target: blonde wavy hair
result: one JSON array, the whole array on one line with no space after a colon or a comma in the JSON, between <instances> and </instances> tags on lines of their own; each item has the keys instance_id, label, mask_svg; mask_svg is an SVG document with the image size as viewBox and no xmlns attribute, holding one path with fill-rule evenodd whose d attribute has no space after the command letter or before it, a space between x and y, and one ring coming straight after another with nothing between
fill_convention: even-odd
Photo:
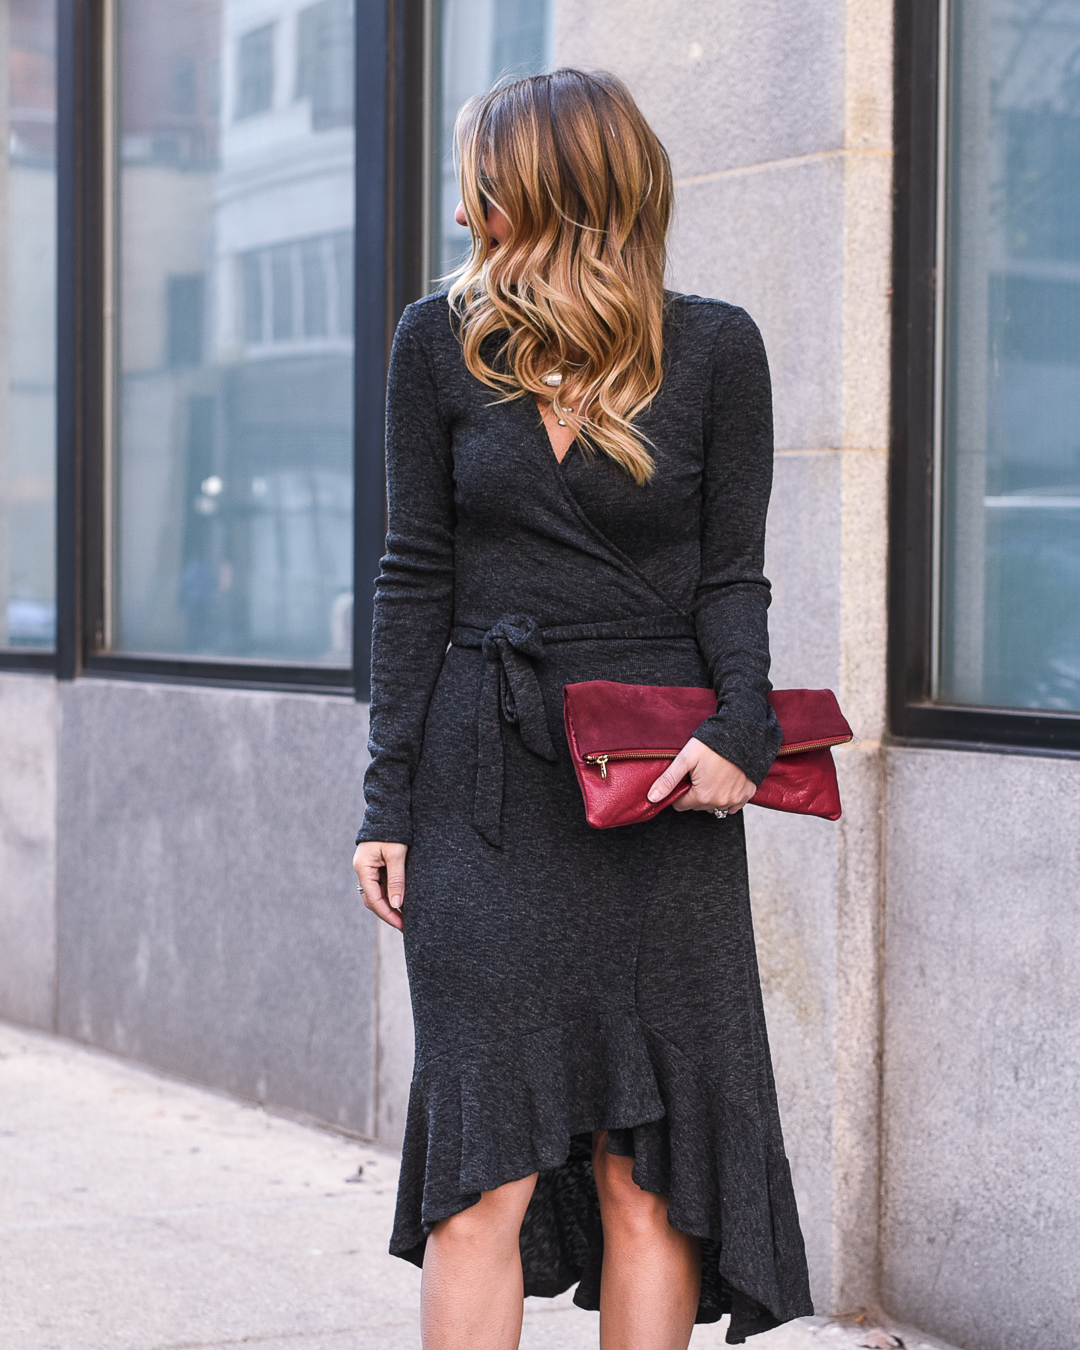
<instances>
[{"instance_id":1,"label":"blonde wavy hair","mask_svg":"<svg viewBox=\"0 0 1080 1350\"><path fill-rule=\"evenodd\" d=\"M511 400L531 395L550 400L553 390L544 379L557 371L563 378L553 397L558 417L577 410L583 442L613 459L641 486L653 473L653 458L633 422L655 397L662 381L662 326L667 233L672 207L672 177L668 156L623 83L612 75L566 68L500 85L464 104L455 126L463 203L472 238L471 256L452 277L448 302L459 319L465 364L474 376ZM507 243L492 251L486 217L488 202L504 214L512 229ZM497 335L502 341L492 363L483 355L485 340Z\"/></svg>"}]
</instances>

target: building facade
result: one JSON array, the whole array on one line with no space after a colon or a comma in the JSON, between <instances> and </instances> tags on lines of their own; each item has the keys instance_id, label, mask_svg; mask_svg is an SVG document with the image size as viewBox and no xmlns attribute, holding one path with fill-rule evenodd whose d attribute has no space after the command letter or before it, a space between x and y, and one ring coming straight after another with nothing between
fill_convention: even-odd
<instances>
[{"instance_id":1,"label":"building facade","mask_svg":"<svg viewBox=\"0 0 1080 1350\"><path fill-rule=\"evenodd\" d=\"M1072 1344L1078 1270L1080 1055L1077 1048L1080 864L1080 17L1080 0L773 0L763 4L601 0L2 0L0 108L9 146L0 181L0 1014L391 1144L400 1139L412 1047L400 939L358 907L348 859L362 804L371 585L382 543L381 408L386 356L396 314L456 262L450 129L458 105L499 75L571 64L621 73L670 152L678 186L670 284L743 304L760 324L773 368L777 454L768 541L775 685L835 688L859 739L836 754L846 811L838 824L748 811L753 903L778 1088L819 1310L845 1312L875 1305L970 1350Z\"/></svg>"}]
</instances>

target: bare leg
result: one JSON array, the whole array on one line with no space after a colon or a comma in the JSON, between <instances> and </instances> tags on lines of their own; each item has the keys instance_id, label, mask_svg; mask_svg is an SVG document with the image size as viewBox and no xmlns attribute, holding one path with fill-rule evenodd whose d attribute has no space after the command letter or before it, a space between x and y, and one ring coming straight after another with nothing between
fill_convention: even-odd
<instances>
[{"instance_id":1,"label":"bare leg","mask_svg":"<svg viewBox=\"0 0 1080 1350\"><path fill-rule=\"evenodd\" d=\"M600 1334L601 1350L686 1350L693 1328L700 1292L701 1261L700 1240L674 1230L667 1221L667 1199L639 1188L631 1178L633 1159L611 1155L605 1151L606 1131L594 1136L594 1169L600 1201L604 1238L604 1251L601 1287Z\"/></svg>"},{"instance_id":2,"label":"bare leg","mask_svg":"<svg viewBox=\"0 0 1080 1350\"><path fill-rule=\"evenodd\" d=\"M423 1350L516 1350L520 1339L523 1311L523 1283L518 1234L536 1182L535 1175L483 1193L479 1203L435 1225L428 1238L423 1267L421 1321Z\"/></svg>"}]
</instances>

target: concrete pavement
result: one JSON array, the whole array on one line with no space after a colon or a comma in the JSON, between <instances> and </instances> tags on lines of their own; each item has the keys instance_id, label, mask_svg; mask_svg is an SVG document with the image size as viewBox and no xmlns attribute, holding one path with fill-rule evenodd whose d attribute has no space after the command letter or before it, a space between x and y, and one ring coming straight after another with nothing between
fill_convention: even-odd
<instances>
[{"instance_id":1,"label":"concrete pavement","mask_svg":"<svg viewBox=\"0 0 1080 1350\"><path fill-rule=\"evenodd\" d=\"M62 1040L0 1024L0 1347L4 1350L193 1350L250 1345L262 1350L418 1350L419 1270L386 1254L394 1197L397 1158L389 1151L281 1117ZM555 1300L528 1300L522 1350L596 1350L598 1317L572 1307L569 1294ZM750 1341L756 1350L845 1350L868 1338L869 1325L841 1326L815 1317ZM723 1344L723 1326L696 1328L692 1350L713 1350ZM892 1327L909 1350L943 1350L939 1343Z\"/></svg>"}]
</instances>

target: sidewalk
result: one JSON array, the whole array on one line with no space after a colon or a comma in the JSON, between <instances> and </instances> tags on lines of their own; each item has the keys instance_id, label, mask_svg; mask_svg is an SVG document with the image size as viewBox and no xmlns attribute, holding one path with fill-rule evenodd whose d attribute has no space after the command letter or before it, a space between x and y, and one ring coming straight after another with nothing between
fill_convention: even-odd
<instances>
[{"instance_id":1,"label":"sidewalk","mask_svg":"<svg viewBox=\"0 0 1080 1350\"><path fill-rule=\"evenodd\" d=\"M389 1151L301 1125L67 1042L0 1025L0 1350L184 1350L251 1345L263 1350L418 1350L419 1270L385 1253L393 1206L397 1159ZM556 1300L528 1300L522 1350L596 1350L598 1317L572 1307L569 1293ZM868 1338L867 1332L814 1318L749 1341L756 1350L845 1350ZM723 1344L723 1325L696 1329L692 1350L713 1350ZM942 1350L939 1343L899 1330L907 1350Z\"/></svg>"}]
</instances>

